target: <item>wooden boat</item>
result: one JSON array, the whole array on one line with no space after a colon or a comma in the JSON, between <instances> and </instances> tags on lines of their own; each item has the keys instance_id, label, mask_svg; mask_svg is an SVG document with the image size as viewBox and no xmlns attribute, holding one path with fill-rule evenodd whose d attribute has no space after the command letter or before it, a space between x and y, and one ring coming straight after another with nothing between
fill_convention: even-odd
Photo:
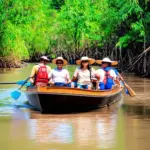
<instances>
[{"instance_id":1,"label":"wooden boat","mask_svg":"<svg viewBox=\"0 0 150 150\"><path fill-rule=\"evenodd\" d=\"M122 95L122 88L118 85L116 85L113 89L109 90L86 90L73 88L59 87L28 87L25 93L28 99L28 103L33 106L37 109L41 111L43 113L47 113L53 111L63 111L70 110L70 111L87 109L99 107L103 107L107 105L107 106L116 101L120 100Z\"/></svg>"}]
</instances>

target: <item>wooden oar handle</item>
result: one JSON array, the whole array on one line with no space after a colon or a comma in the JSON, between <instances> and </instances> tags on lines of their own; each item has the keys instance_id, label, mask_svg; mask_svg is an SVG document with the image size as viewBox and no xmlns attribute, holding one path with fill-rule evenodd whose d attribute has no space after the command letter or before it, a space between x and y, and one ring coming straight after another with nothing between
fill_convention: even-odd
<instances>
[{"instance_id":1,"label":"wooden oar handle","mask_svg":"<svg viewBox=\"0 0 150 150\"><path fill-rule=\"evenodd\" d=\"M132 97L136 95L136 94L132 89L124 80L120 74L118 72L118 74L120 78L124 84L129 93L130 97L131 95Z\"/></svg>"},{"instance_id":2,"label":"wooden oar handle","mask_svg":"<svg viewBox=\"0 0 150 150\"><path fill-rule=\"evenodd\" d=\"M17 82L0 82L0 84L17 84Z\"/></svg>"},{"instance_id":3,"label":"wooden oar handle","mask_svg":"<svg viewBox=\"0 0 150 150\"><path fill-rule=\"evenodd\" d=\"M125 82L122 76L118 73L118 75L121 81L125 84Z\"/></svg>"}]
</instances>

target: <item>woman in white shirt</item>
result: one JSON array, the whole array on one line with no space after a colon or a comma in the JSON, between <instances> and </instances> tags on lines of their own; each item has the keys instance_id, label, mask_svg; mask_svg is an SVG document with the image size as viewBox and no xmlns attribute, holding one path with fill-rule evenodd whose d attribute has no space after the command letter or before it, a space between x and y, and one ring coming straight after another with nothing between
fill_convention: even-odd
<instances>
[{"instance_id":1,"label":"woman in white shirt","mask_svg":"<svg viewBox=\"0 0 150 150\"><path fill-rule=\"evenodd\" d=\"M67 61L61 57L57 57L57 58L52 60L53 63L57 65L57 67L53 69L52 70L50 74L49 73L49 77L51 81L50 83L55 85L56 86L70 86L71 81L70 78L68 70L64 69L63 66L67 65Z\"/></svg>"},{"instance_id":2,"label":"woman in white shirt","mask_svg":"<svg viewBox=\"0 0 150 150\"><path fill-rule=\"evenodd\" d=\"M95 73L94 69L89 66L90 65L94 63L95 61L96 60L86 57L82 57L81 59L76 61L76 64L80 65L80 67L76 68L72 81L77 81L77 88L86 89L87 89L91 90L92 86L92 82L91 84L92 79L95 75ZM74 87L75 86L75 82L72 82L71 87Z\"/></svg>"}]
</instances>

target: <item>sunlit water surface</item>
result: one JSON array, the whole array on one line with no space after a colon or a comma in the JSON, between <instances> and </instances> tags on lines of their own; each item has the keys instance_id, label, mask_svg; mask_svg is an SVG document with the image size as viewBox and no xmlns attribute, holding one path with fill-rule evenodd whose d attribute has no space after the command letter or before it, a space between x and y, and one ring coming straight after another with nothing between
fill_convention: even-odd
<instances>
[{"instance_id":1,"label":"sunlit water surface","mask_svg":"<svg viewBox=\"0 0 150 150\"><path fill-rule=\"evenodd\" d=\"M48 114L44 115L30 109L26 102L27 100L25 95L23 93L17 102L10 97L10 92L16 89L20 86L14 85L0 85L0 150L30 150L34 149L39 150L75 150L79 149L94 150L149 150L150 148L150 80L142 78L137 77L132 74L125 74L124 77L130 86L134 89L137 94L137 96L133 98L124 94L122 100L108 107L87 112L67 114ZM28 65L27 67L19 69L7 70L0 70L0 82L10 82L25 79L29 76L32 65ZM76 66L68 66L67 69L71 70L71 75Z\"/></svg>"}]
</instances>

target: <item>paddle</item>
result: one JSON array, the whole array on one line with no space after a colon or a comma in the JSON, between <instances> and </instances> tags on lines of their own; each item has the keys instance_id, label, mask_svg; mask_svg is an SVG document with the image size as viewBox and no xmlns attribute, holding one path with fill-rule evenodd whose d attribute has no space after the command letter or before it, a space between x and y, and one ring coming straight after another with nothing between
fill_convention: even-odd
<instances>
[{"instance_id":1,"label":"paddle","mask_svg":"<svg viewBox=\"0 0 150 150\"><path fill-rule=\"evenodd\" d=\"M122 82L123 82L126 89L126 94L128 94L132 97L136 96L136 94L132 89L124 80L122 76L118 73L119 76Z\"/></svg>"},{"instance_id":2,"label":"paddle","mask_svg":"<svg viewBox=\"0 0 150 150\"><path fill-rule=\"evenodd\" d=\"M25 81L26 80L19 80L21 81L13 82L0 82L0 84L14 84L23 85ZM28 82L24 85L26 86L30 86L30 82Z\"/></svg>"},{"instance_id":3,"label":"paddle","mask_svg":"<svg viewBox=\"0 0 150 150\"><path fill-rule=\"evenodd\" d=\"M11 93L11 97L16 100L21 96L21 90L20 92L21 89L26 83L29 79L31 77L28 77L24 82L23 84L23 81L21 87Z\"/></svg>"}]
</instances>

